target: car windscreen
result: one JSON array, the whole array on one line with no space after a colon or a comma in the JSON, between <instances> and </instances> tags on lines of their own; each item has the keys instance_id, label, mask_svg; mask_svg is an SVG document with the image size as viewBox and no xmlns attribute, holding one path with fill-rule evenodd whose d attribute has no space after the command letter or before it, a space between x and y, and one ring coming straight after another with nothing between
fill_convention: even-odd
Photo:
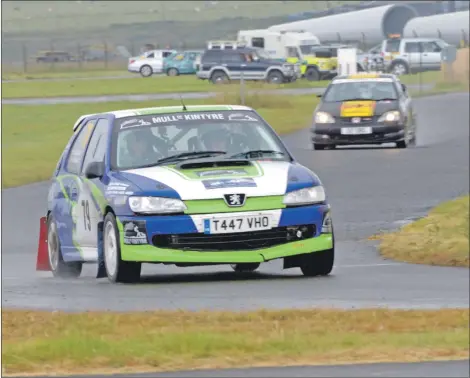
<instances>
[{"instance_id":1,"label":"car windscreen","mask_svg":"<svg viewBox=\"0 0 470 378\"><path fill-rule=\"evenodd\" d=\"M189 111L177 113L142 115L122 118L115 121L113 132L111 155L111 163L112 169L119 170L133 169L163 164L175 164L183 160L207 157L230 158L266 159L290 161L291 158L279 138L267 124L256 112L241 110L194 112Z\"/></svg>"},{"instance_id":2,"label":"car windscreen","mask_svg":"<svg viewBox=\"0 0 470 378\"><path fill-rule=\"evenodd\" d=\"M348 79L337 79L328 87L325 93L322 97L322 102L339 102L351 100L373 100L377 101L384 100L397 100L398 96L394 83L392 79L384 78L378 78L376 79L360 79L356 80Z\"/></svg>"}]
</instances>

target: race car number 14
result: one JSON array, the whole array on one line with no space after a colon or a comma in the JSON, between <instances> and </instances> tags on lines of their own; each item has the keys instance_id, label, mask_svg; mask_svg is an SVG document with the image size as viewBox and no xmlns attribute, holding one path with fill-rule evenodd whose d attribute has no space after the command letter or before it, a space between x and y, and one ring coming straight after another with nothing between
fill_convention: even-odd
<instances>
[{"instance_id":1,"label":"race car number 14","mask_svg":"<svg viewBox=\"0 0 470 378\"><path fill-rule=\"evenodd\" d=\"M271 224L270 217L266 215L262 215L260 216L245 216L233 217L210 219L204 219L204 233L208 234L231 233L257 231L271 229Z\"/></svg>"}]
</instances>

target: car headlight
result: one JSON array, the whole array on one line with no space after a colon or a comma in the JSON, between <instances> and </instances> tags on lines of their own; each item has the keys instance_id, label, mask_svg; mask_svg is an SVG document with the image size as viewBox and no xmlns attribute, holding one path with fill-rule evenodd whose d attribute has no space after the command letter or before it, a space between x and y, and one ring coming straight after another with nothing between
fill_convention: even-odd
<instances>
[{"instance_id":1,"label":"car headlight","mask_svg":"<svg viewBox=\"0 0 470 378\"><path fill-rule=\"evenodd\" d=\"M400 112L395 110L396 111L389 111L383 114L379 117L378 122L396 122L400 121L401 117L401 116Z\"/></svg>"},{"instance_id":2,"label":"car headlight","mask_svg":"<svg viewBox=\"0 0 470 378\"><path fill-rule=\"evenodd\" d=\"M285 195L283 201L284 205L305 205L319 203L324 202L326 198L325 192L323 186L316 186L314 187L306 188L290 192Z\"/></svg>"},{"instance_id":3,"label":"car headlight","mask_svg":"<svg viewBox=\"0 0 470 378\"><path fill-rule=\"evenodd\" d=\"M323 124L330 123L334 123L335 121L334 119L330 114L325 112L320 111L315 114L315 123Z\"/></svg>"},{"instance_id":4,"label":"car headlight","mask_svg":"<svg viewBox=\"0 0 470 378\"><path fill-rule=\"evenodd\" d=\"M180 213L187 209L185 204L181 200L177 199L158 197L143 197L131 196L128 200L129 205L132 211L136 213L157 214Z\"/></svg>"}]
</instances>

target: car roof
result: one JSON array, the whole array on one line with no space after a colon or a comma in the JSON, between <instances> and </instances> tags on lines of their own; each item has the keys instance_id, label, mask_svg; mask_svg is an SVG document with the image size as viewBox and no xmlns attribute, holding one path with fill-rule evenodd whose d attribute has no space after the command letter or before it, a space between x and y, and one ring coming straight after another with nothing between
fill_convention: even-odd
<instances>
[{"instance_id":1,"label":"car roof","mask_svg":"<svg viewBox=\"0 0 470 378\"><path fill-rule=\"evenodd\" d=\"M83 115L78 118L73 127L73 131L76 131L79 125L84 121L91 117L112 115L117 119L128 117L143 115L148 115L183 112L185 111L190 112L215 111L240 110L246 110L250 111L254 109L249 107L240 105L187 105L185 110L183 110L182 105L177 106L155 107L120 110L101 113Z\"/></svg>"},{"instance_id":2,"label":"car roof","mask_svg":"<svg viewBox=\"0 0 470 378\"><path fill-rule=\"evenodd\" d=\"M228 52L245 53L262 50L258 48L248 47L236 47L238 48L218 49L206 49L204 52L214 51L223 53L223 52L227 53Z\"/></svg>"},{"instance_id":3,"label":"car roof","mask_svg":"<svg viewBox=\"0 0 470 378\"><path fill-rule=\"evenodd\" d=\"M370 72L366 72L364 73L359 73L355 74L347 75L336 76L332 81L339 80L349 80L347 79L355 80L363 78L363 79L386 78L391 79L394 81L398 80L397 79L395 75L377 72L378 73Z\"/></svg>"}]
</instances>

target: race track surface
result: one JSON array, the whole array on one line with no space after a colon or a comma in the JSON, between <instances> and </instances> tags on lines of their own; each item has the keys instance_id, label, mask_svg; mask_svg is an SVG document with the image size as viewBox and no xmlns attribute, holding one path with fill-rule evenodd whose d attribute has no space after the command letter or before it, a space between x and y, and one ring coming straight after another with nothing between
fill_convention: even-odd
<instances>
[{"instance_id":1,"label":"race track surface","mask_svg":"<svg viewBox=\"0 0 470 378\"><path fill-rule=\"evenodd\" d=\"M304 278L298 269L280 270L280 261L263 264L258 274L236 275L227 267L178 268L155 265L144 266L142 283L133 285L112 285L105 279L95 280L95 265L87 265L81 278L69 281L57 281L48 273L35 273L35 266L39 217L45 213L47 182L3 191L3 230L2 249L3 287L2 306L76 311L87 310L206 309L232 309L328 307L350 308L383 306L403 308L469 307L469 270L462 268L434 267L401 263L385 260L379 256L373 243L364 239L381 230L391 230L412 219L421 216L438 203L469 192L469 94L451 94L415 100L419 118L418 147L405 150L387 148L341 149L330 151L311 151L308 130L284 137L286 142L299 161L317 172L325 185L332 207L337 243L337 257L332 276L320 278Z\"/></svg>"},{"instance_id":2,"label":"race track surface","mask_svg":"<svg viewBox=\"0 0 470 378\"><path fill-rule=\"evenodd\" d=\"M363 378L372 377L391 377L395 378L404 377L469 377L469 360L461 361L445 361L410 363L388 363L323 366L270 367L264 368L229 369L199 370L162 373L110 375L82 376L67 377L70 378L78 378L82 377L91 378L122 378L126 377L139 378L221 378L237 377L256 378L264 377L268 378L302 377L308 378L319 377L359 377ZM50 378L48 377L36 377L39 378ZM61 377L53 376L57 378Z\"/></svg>"}]
</instances>

